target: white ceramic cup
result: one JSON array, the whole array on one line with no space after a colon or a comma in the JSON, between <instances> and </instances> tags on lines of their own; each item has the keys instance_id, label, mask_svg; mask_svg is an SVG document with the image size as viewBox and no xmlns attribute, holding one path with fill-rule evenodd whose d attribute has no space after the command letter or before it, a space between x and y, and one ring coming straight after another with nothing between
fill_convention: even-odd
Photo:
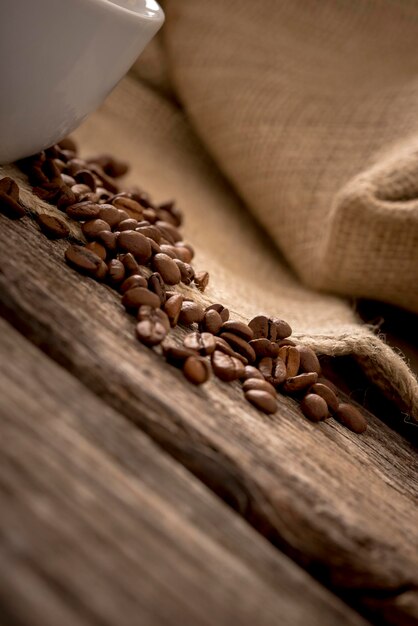
<instances>
[{"instance_id":1,"label":"white ceramic cup","mask_svg":"<svg viewBox=\"0 0 418 626\"><path fill-rule=\"evenodd\" d=\"M163 11L154 0L0 0L0 163L7 163L33 154L56 143L78 126L88 114L95 110L124 75L165 20Z\"/></svg>"}]
</instances>

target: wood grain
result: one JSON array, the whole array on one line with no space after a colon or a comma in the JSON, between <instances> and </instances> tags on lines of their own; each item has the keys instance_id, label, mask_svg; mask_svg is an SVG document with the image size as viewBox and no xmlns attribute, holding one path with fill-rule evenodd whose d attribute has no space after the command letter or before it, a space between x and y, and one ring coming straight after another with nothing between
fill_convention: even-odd
<instances>
[{"instance_id":1,"label":"wood grain","mask_svg":"<svg viewBox=\"0 0 418 626\"><path fill-rule=\"evenodd\" d=\"M330 588L380 623L416 624L418 619L417 454L411 445L375 418L370 417L370 427L363 437L351 434L332 420L320 425L308 423L290 399L281 398L278 413L268 419L245 403L236 385L226 385L214 380L202 389L195 389L185 382L181 374L163 362L157 354L139 345L134 338L132 321L124 313L118 296L106 287L74 273L63 262L64 242L52 244L41 236L29 219L14 224L0 216L0 304L2 313L32 341L74 374L97 394L136 424L240 513L259 531Z\"/></svg>"},{"instance_id":2,"label":"wood grain","mask_svg":"<svg viewBox=\"0 0 418 626\"><path fill-rule=\"evenodd\" d=\"M360 626L366 622L270 545L130 423L107 406L2 320L0 320L0 511L0 623L52 626L95 624L124 625L277 624L278 614L282 624L342 624Z\"/></svg>"}]
</instances>

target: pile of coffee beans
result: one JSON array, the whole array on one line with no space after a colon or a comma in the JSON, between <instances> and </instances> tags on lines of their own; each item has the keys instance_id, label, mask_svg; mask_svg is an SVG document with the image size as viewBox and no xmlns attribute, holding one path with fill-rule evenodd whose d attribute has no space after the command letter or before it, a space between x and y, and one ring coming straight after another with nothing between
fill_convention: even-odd
<instances>
[{"instance_id":1,"label":"pile of coffee beans","mask_svg":"<svg viewBox=\"0 0 418 626\"><path fill-rule=\"evenodd\" d=\"M227 383L240 381L246 401L267 415L277 411L277 393L287 394L298 400L303 414L314 423L332 416L352 431L362 433L368 425L361 413L353 406L339 401L336 388L322 376L318 357L310 347L296 343L291 339L292 329L286 321L260 314L247 323L230 319L229 310L218 302L204 308L197 299L187 297L176 288L181 283L205 291L210 275L204 271L196 272L191 263L194 256L194 249L181 236L182 213L173 201L155 205L148 194L138 188L122 189L117 179L128 171L128 165L106 154L87 160L79 157L75 143L68 138L53 147L18 163L38 197L54 205L67 216L67 221L46 213L35 216L41 229L50 239L69 238L68 220L78 222L87 243L79 241L70 244L65 253L67 263L80 273L106 283L120 293L122 303L128 313L136 317L136 336L141 343L160 352L171 365L181 368L186 379L194 385L202 385L213 375ZM22 218L27 213L19 197L19 187L10 177L0 179L0 210L10 218ZM178 325L189 329L181 345L169 336L171 329Z\"/></svg>"}]
</instances>

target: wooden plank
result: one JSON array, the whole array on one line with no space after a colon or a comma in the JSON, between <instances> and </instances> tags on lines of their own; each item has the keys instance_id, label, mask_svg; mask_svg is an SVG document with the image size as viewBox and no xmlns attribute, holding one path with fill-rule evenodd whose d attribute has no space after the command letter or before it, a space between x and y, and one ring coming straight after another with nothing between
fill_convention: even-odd
<instances>
[{"instance_id":1,"label":"wooden plank","mask_svg":"<svg viewBox=\"0 0 418 626\"><path fill-rule=\"evenodd\" d=\"M119 297L106 287L76 275L63 262L64 243L53 244L47 241L27 219L18 224L1 217L0 242L0 300L2 313L33 341L114 407L138 425L238 511L265 536L332 589L363 610L376 616L380 623L414 624L418 618L417 460L413 446L372 416L368 432L361 437L351 434L332 420L318 426L304 420L292 400L283 397L277 414L269 419L249 407L235 385L226 385L214 380L202 389L193 389L175 369L163 363L159 356L138 344L134 338L133 323L122 310Z\"/></svg>"},{"instance_id":2,"label":"wooden plank","mask_svg":"<svg viewBox=\"0 0 418 626\"><path fill-rule=\"evenodd\" d=\"M282 624L344 624L358 626L366 623L288 559L279 553L185 470L166 455L130 423L106 405L4 322L0 320L0 540L0 624L60 625L75 624L146 625L277 624L278 614Z\"/></svg>"}]
</instances>

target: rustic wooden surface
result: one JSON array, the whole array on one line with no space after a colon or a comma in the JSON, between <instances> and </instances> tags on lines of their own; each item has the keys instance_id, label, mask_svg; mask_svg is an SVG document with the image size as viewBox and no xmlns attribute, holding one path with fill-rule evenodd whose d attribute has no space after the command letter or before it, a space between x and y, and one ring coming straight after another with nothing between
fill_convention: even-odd
<instances>
[{"instance_id":1,"label":"rustic wooden surface","mask_svg":"<svg viewBox=\"0 0 418 626\"><path fill-rule=\"evenodd\" d=\"M366 623L268 543L129 422L107 406L7 324L0 319L0 390L1 394L0 481L0 622L63 626L67 624L157 625L162 624L276 624L280 614L282 624L338 624L361 625Z\"/></svg>"},{"instance_id":2,"label":"rustic wooden surface","mask_svg":"<svg viewBox=\"0 0 418 626\"><path fill-rule=\"evenodd\" d=\"M282 398L278 413L268 419L243 402L239 388L212 381L202 389L195 389L185 382L181 374L163 362L160 357L137 343L133 335L133 321L124 313L118 296L108 288L80 277L63 263L64 242L52 243L46 240L28 218L15 224L0 215L0 312L24 335L73 374L107 403L134 423L236 510L265 537L333 591L377 623L414 624L418 622L418 496L416 451L410 443L371 415L369 431L363 436L353 435L332 420L320 425L313 425L306 421L290 399Z\"/></svg>"}]
</instances>

